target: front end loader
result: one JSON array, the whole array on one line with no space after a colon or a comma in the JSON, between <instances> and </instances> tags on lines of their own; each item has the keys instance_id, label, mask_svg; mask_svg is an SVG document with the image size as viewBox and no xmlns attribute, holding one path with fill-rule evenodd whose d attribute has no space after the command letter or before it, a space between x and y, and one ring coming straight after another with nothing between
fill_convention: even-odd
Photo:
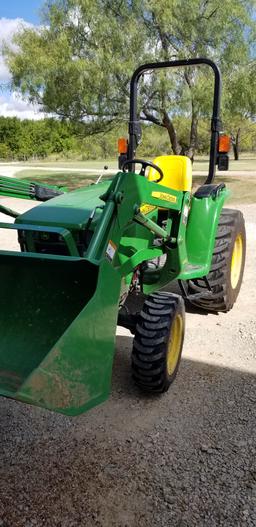
<instances>
[{"instance_id":1,"label":"front end loader","mask_svg":"<svg viewBox=\"0 0 256 527\"><path fill-rule=\"evenodd\" d=\"M192 59L142 65L136 70L131 80L130 95L130 116L128 150L123 149L120 156L120 169L111 181L104 181L69 193L52 188L43 203L15 217L14 223L0 223L0 229L17 230L21 252L0 250L1 295L0 300L0 394L15 399L69 415L79 414L106 400L110 392L117 323L130 329L134 336L132 355L132 371L134 380L142 390L158 393L166 391L175 378L180 363L185 327L184 298L201 308L211 312L230 310L236 300L242 281L245 257L245 233L243 215L238 211L222 208L229 193L224 184L213 184L216 166L227 168L227 153L221 147L221 125L219 117L221 83L219 70L213 62L207 59ZM155 69L190 66L206 64L213 70L215 79L211 137L209 174L204 184L192 194L192 169L190 160L184 156L159 156L154 162L136 159L136 149L140 140L140 128L137 113L137 84L141 75ZM165 287L178 280L181 294L166 292ZM131 307L134 298L141 302L141 309ZM33 199L37 190L32 185Z\"/></svg>"}]
</instances>

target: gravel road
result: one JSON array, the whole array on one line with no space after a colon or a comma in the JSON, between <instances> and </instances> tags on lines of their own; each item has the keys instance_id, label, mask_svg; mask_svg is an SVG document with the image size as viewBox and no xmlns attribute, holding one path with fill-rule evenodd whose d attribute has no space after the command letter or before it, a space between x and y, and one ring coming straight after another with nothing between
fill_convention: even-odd
<instances>
[{"instance_id":1,"label":"gravel road","mask_svg":"<svg viewBox=\"0 0 256 527\"><path fill-rule=\"evenodd\" d=\"M245 276L239 300L229 314L201 314L191 309L187 309L187 326L183 357L178 377L167 394L157 397L141 395L130 378L130 355L132 338L129 332L118 327L112 394L107 403L75 419L71 419L6 399L0 398L1 431L0 436L0 527L156 527L235 527L256 526L256 300L255 289L256 267L256 205L244 205L240 207L245 215L248 239L248 250ZM14 208L14 200L9 200L8 205ZM10 239L2 234L2 242Z\"/></svg>"}]
</instances>

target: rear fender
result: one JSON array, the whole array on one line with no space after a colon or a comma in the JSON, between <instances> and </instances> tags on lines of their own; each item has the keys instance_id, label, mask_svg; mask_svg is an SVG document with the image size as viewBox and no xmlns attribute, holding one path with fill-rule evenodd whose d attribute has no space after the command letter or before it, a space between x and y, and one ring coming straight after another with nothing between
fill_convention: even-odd
<instances>
[{"instance_id":1,"label":"rear fender","mask_svg":"<svg viewBox=\"0 0 256 527\"><path fill-rule=\"evenodd\" d=\"M228 197L230 193L227 189L223 189L217 196L210 196L199 198L192 196L191 207L187 225L186 236L186 241L188 261L191 265L202 266L204 267L204 274L200 273L201 277L203 274L207 275L210 269L216 234L220 215L225 201Z\"/></svg>"}]
</instances>

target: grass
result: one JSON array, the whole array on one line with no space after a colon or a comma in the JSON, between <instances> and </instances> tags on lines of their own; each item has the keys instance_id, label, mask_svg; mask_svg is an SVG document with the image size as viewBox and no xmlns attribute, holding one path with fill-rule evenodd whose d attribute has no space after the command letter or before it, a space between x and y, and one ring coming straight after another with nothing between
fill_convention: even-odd
<instances>
[{"instance_id":1,"label":"grass","mask_svg":"<svg viewBox=\"0 0 256 527\"><path fill-rule=\"evenodd\" d=\"M88 186L96 181L99 176L98 174L90 174L82 172L60 172L50 172L42 171L34 169L27 169L17 173L16 177L25 180L36 181L51 185L57 185L66 187L70 190L74 190L80 187ZM104 179L110 178L112 176L104 176Z\"/></svg>"},{"instance_id":2,"label":"grass","mask_svg":"<svg viewBox=\"0 0 256 527\"><path fill-rule=\"evenodd\" d=\"M83 168L90 169L94 169L101 170L107 165L109 169L117 169L118 164L117 157L112 159L90 160L83 161L77 160L57 160L48 158L45 160L17 162L18 165L26 167L31 166L33 168L40 167L45 167L45 168L49 167L68 168L85 169Z\"/></svg>"},{"instance_id":3,"label":"grass","mask_svg":"<svg viewBox=\"0 0 256 527\"><path fill-rule=\"evenodd\" d=\"M35 168L44 166L45 168L50 167L66 168L96 169L101 170L106 164L109 169L117 169L117 158L104 159L100 160L88 160L84 161L74 160L58 160L47 158L49 159L44 160L20 162L16 164L26 167L30 166ZM230 155L230 171L252 171L256 172L256 158L255 154L246 153L240 155L240 159L236 162ZM198 156L195 160L193 167L195 173L197 171L208 170L209 162L209 158L206 156Z\"/></svg>"},{"instance_id":4,"label":"grass","mask_svg":"<svg viewBox=\"0 0 256 527\"><path fill-rule=\"evenodd\" d=\"M251 154L247 153L248 154L241 154L240 158L237 162L230 155L229 168L229 172L236 171L253 171L256 175L256 158L255 154ZM197 170L208 170L209 165L209 161L207 157L200 157L196 158L193 167L193 171L196 173Z\"/></svg>"},{"instance_id":5,"label":"grass","mask_svg":"<svg viewBox=\"0 0 256 527\"><path fill-rule=\"evenodd\" d=\"M216 176L215 181L216 184L221 183L225 183L227 187L231 192L231 195L229 199L228 203L236 205L239 204L249 204L256 203L256 178L244 175L240 177L236 176ZM199 185L203 184L205 178L201 176L196 176L193 180L193 190L195 190Z\"/></svg>"},{"instance_id":6,"label":"grass","mask_svg":"<svg viewBox=\"0 0 256 527\"><path fill-rule=\"evenodd\" d=\"M86 173L82 171L72 172L72 168L101 169L106 165L113 169L117 168L117 159L113 160L87 161L82 162L78 161L70 162L72 161L62 162L45 161L39 164L45 167L46 170L37 169L35 163L27 164L22 171L18 172L15 176L22 179L33 180L37 180L49 184L64 186L71 190L91 184L99 177L95 174ZM231 191L230 203L236 204L241 203L256 203L256 179L254 173L256 176L256 160L254 155L247 154L241 156L239 161L231 160L229 172L222 175L216 176L216 183L220 182L224 182ZM205 156L196 160L193 166L193 188L195 188L204 182L206 176L198 176L196 172L208 170L208 160ZM47 166L52 167L59 168L59 172L53 172L47 171ZM70 168L70 172L62 171L63 167ZM236 175L235 172L243 172L243 174ZM234 170L234 175L231 174ZM104 178L109 177L105 175Z\"/></svg>"},{"instance_id":7,"label":"grass","mask_svg":"<svg viewBox=\"0 0 256 527\"><path fill-rule=\"evenodd\" d=\"M74 190L79 187L87 186L95 181L98 176L78 173L61 173L45 174L45 172L39 173L33 170L31 174L27 171L18 174L23 179L43 182L49 184L64 186L70 190ZM236 176L216 176L216 183L224 182L231 191L231 197L229 202L234 204L245 203L256 203L256 181L255 177L244 176L240 177ZM193 182L193 191L200 185L203 184L205 178L202 176L195 176Z\"/></svg>"}]
</instances>

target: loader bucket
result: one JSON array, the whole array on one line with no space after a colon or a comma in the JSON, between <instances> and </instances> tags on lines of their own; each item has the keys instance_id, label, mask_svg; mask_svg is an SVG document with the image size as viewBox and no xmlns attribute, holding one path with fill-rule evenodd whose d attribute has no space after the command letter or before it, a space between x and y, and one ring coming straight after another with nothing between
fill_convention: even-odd
<instances>
[{"instance_id":1,"label":"loader bucket","mask_svg":"<svg viewBox=\"0 0 256 527\"><path fill-rule=\"evenodd\" d=\"M88 409L107 398L110 388L120 282L109 262L105 260L99 266L85 259L80 258L24 253L2 253L0 255L0 281L1 285L0 308L0 394L74 416Z\"/></svg>"}]
</instances>

